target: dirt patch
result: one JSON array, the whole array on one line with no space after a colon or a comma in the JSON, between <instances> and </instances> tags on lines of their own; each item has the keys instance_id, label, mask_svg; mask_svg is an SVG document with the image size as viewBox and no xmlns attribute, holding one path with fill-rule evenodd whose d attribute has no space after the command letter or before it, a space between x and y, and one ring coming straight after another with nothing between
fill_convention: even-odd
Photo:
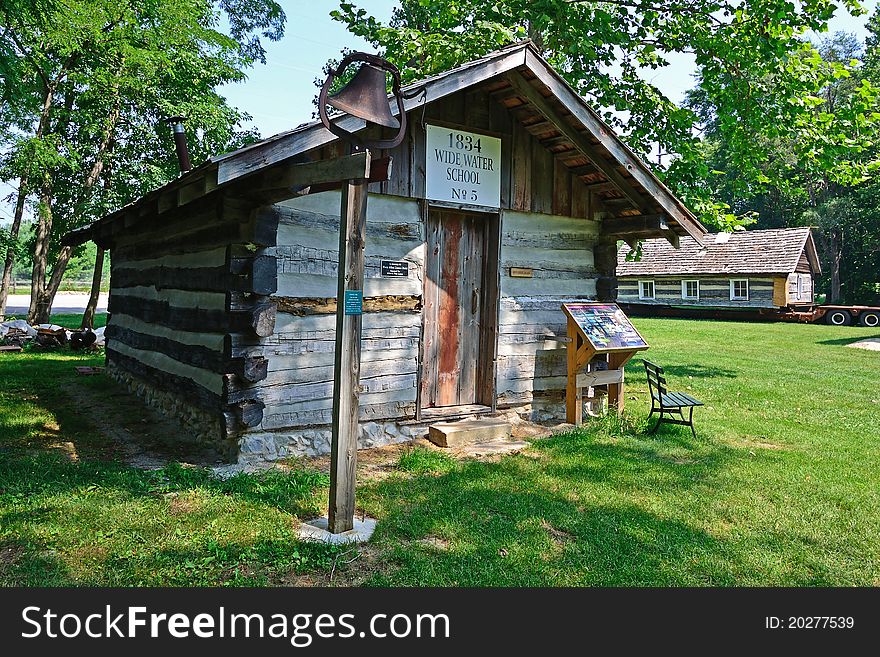
<instances>
[{"instance_id":1,"label":"dirt patch","mask_svg":"<svg viewBox=\"0 0 880 657\"><path fill-rule=\"evenodd\" d=\"M171 515L182 515L192 513L198 511L202 506L202 501L197 495L191 494L182 494L172 493L166 495L171 498L168 510Z\"/></svg>"},{"instance_id":2,"label":"dirt patch","mask_svg":"<svg viewBox=\"0 0 880 657\"><path fill-rule=\"evenodd\" d=\"M291 572L283 576L275 583L280 586L301 587L321 587L330 586L349 587L360 586L377 572L381 572L387 568L384 552L375 546L368 544L362 544L336 554L329 570L304 573Z\"/></svg>"},{"instance_id":3,"label":"dirt patch","mask_svg":"<svg viewBox=\"0 0 880 657\"><path fill-rule=\"evenodd\" d=\"M103 546L92 544L87 544L72 549L69 554L71 562L76 563L80 563L91 560L105 560L108 554L108 549Z\"/></svg>"},{"instance_id":4,"label":"dirt patch","mask_svg":"<svg viewBox=\"0 0 880 657\"><path fill-rule=\"evenodd\" d=\"M431 549L444 552L449 550L449 543L447 540L434 536L430 536L419 540L417 542Z\"/></svg>"},{"instance_id":5,"label":"dirt patch","mask_svg":"<svg viewBox=\"0 0 880 657\"><path fill-rule=\"evenodd\" d=\"M145 406L134 396L120 389L104 390L83 385L68 387L65 392L87 417L93 426L114 445L114 456L131 466L143 469L159 469L172 462L180 462L191 465L210 467L218 465L224 462L218 452L212 448L190 443L175 443L169 438L180 436L182 429L178 423Z\"/></svg>"},{"instance_id":6,"label":"dirt patch","mask_svg":"<svg viewBox=\"0 0 880 657\"><path fill-rule=\"evenodd\" d=\"M733 445L738 447L752 449L782 450L785 451L789 450L790 448L786 446L777 444L767 441L766 437L762 436L740 436L732 441Z\"/></svg>"},{"instance_id":7,"label":"dirt patch","mask_svg":"<svg viewBox=\"0 0 880 657\"><path fill-rule=\"evenodd\" d=\"M880 351L880 338L868 338L845 345L848 347L862 349L872 351Z\"/></svg>"},{"instance_id":8,"label":"dirt patch","mask_svg":"<svg viewBox=\"0 0 880 657\"><path fill-rule=\"evenodd\" d=\"M69 441L60 441L56 442L51 442L46 445L46 448L61 453L66 458L72 462L76 462L79 461L79 455L74 443ZM33 450L36 453L43 450Z\"/></svg>"},{"instance_id":9,"label":"dirt patch","mask_svg":"<svg viewBox=\"0 0 880 657\"><path fill-rule=\"evenodd\" d=\"M327 581L328 585L347 587L359 586L378 573L385 572L388 568L387 556L384 550L369 544L364 544L356 548L357 554L355 558L345 553L340 553L336 562L336 568L331 570Z\"/></svg>"},{"instance_id":10,"label":"dirt patch","mask_svg":"<svg viewBox=\"0 0 880 657\"><path fill-rule=\"evenodd\" d=\"M546 458L543 454L528 450L528 446L521 441L539 439L572 429L572 425L561 423L546 425L534 423L515 418L505 418L512 422L512 439L521 443L509 450L503 449L494 449L492 443L486 443L490 448L482 449L477 446L468 446L464 448L440 448L425 438L418 438L411 441L362 450L358 451L357 475L359 484L380 481L399 471L396 466L402 454L414 448L421 448L442 453L458 460L477 460L483 462L496 462L508 454L522 454L530 458L541 459ZM330 454L317 457L292 459L280 462L274 467L295 468L306 467L328 473L330 469Z\"/></svg>"},{"instance_id":11,"label":"dirt patch","mask_svg":"<svg viewBox=\"0 0 880 657\"><path fill-rule=\"evenodd\" d=\"M541 521L541 526L550 536L557 545L563 545L570 542L574 542L575 538L572 534L556 528L543 518Z\"/></svg>"},{"instance_id":12,"label":"dirt patch","mask_svg":"<svg viewBox=\"0 0 880 657\"><path fill-rule=\"evenodd\" d=\"M519 420L512 423L512 437L516 439L537 439L549 437L555 434L569 431L575 428L574 425L564 423L542 424Z\"/></svg>"},{"instance_id":13,"label":"dirt patch","mask_svg":"<svg viewBox=\"0 0 880 657\"><path fill-rule=\"evenodd\" d=\"M18 562L18 561L25 552L25 549L21 546L13 544L8 544L4 546L0 546L0 573L4 573L13 565Z\"/></svg>"},{"instance_id":14,"label":"dirt patch","mask_svg":"<svg viewBox=\"0 0 880 657\"><path fill-rule=\"evenodd\" d=\"M357 477L359 483L375 482L383 480L397 470L396 465L401 455L405 452L417 447L446 452L449 452L438 447L424 438L418 438L412 441L365 449L357 450ZM330 473L331 456L329 454L310 458L300 458L286 462L286 466L294 468L304 466L326 473Z\"/></svg>"},{"instance_id":15,"label":"dirt patch","mask_svg":"<svg viewBox=\"0 0 880 657\"><path fill-rule=\"evenodd\" d=\"M327 576L318 572L311 572L302 574L290 573L284 576L278 583L279 586L292 587L323 587L327 585Z\"/></svg>"}]
</instances>

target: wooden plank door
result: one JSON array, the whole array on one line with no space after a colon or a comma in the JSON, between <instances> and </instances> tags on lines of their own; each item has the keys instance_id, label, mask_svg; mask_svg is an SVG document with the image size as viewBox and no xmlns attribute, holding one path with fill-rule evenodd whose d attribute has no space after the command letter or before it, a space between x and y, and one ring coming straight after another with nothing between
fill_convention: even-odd
<instances>
[{"instance_id":1,"label":"wooden plank door","mask_svg":"<svg viewBox=\"0 0 880 657\"><path fill-rule=\"evenodd\" d=\"M460 212L433 209L429 212L428 247L425 288L425 336L422 390L422 407L442 407L476 403L481 351L481 313L483 289L484 241L486 222L485 218Z\"/></svg>"}]
</instances>

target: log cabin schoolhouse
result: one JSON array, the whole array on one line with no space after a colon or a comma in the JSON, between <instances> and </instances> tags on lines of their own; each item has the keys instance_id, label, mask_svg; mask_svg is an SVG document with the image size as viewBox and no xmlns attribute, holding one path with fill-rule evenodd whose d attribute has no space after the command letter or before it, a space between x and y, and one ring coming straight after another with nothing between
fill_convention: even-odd
<instances>
[{"instance_id":1,"label":"log cabin schoolhouse","mask_svg":"<svg viewBox=\"0 0 880 657\"><path fill-rule=\"evenodd\" d=\"M676 245L685 238L699 244L706 229L528 43L522 42L405 88L408 133L398 148L371 155L375 164L391 157L391 177L370 184L367 211L360 395L361 447L407 440L422 433L432 419L488 414L507 408L528 416L564 416L566 376L564 301L615 299L618 239L660 238ZM212 443L233 459L267 459L329 452L332 399L340 192L330 184L292 185L303 162L333 164L346 147L319 123L309 123L231 153L219 155L161 188L66 238L72 244L92 240L111 251L112 268L106 355L108 375L184 426L182 435ZM391 131L338 111L332 120L348 131ZM469 145L484 159L449 160Z\"/></svg>"},{"instance_id":2,"label":"log cabin schoolhouse","mask_svg":"<svg viewBox=\"0 0 880 657\"><path fill-rule=\"evenodd\" d=\"M746 231L707 235L701 244L688 237L680 239L680 248L676 250L665 240L651 239L643 242L640 260L627 261L631 248L625 245L619 249L617 274L619 301L629 306L736 309L741 308L796 308L814 304L814 278L822 274L811 227Z\"/></svg>"}]
</instances>

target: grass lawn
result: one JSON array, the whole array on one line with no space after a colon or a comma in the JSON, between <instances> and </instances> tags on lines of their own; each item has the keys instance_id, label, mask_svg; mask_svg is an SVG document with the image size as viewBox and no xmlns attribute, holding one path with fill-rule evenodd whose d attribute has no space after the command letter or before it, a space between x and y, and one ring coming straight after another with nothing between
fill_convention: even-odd
<instances>
[{"instance_id":1,"label":"grass lawn","mask_svg":"<svg viewBox=\"0 0 880 657\"><path fill-rule=\"evenodd\" d=\"M878 336L877 330L809 325L636 319L636 325L652 347L648 357L666 367L672 389L684 390L707 403L695 413L699 438L694 442L687 427L663 426L655 437L644 434L648 395L639 364L628 366L627 413L623 420L595 421L578 431L535 441L528 451L493 462L459 461L426 449L406 450L384 477L362 477L358 505L380 521L373 540L352 563L349 552L339 559L336 582L375 585L658 585L879 585L880 569L880 354L843 346L859 337ZM316 514L326 495L326 477L303 462L287 474L240 475L223 483L203 470L172 465L158 471L143 471L113 463L114 447L67 391L72 386L87 386L100 394L119 395L103 377L76 377L74 364L101 364L95 357L24 353L0 356L0 583L32 585L247 584L326 583L340 551L295 541L299 520Z\"/></svg>"},{"instance_id":2,"label":"grass lawn","mask_svg":"<svg viewBox=\"0 0 880 657\"><path fill-rule=\"evenodd\" d=\"M81 328L82 314L53 314L51 317L51 322L57 325L73 330ZM96 313L94 320L94 328L99 328L106 325L107 313Z\"/></svg>"}]
</instances>

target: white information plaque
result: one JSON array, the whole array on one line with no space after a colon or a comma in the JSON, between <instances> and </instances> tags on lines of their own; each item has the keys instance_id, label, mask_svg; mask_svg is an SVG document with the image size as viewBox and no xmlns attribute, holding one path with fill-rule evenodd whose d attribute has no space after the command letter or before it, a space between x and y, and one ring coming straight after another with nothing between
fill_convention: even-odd
<instances>
[{"instance_id":1,"label":"white information plaque","mask_svg":"<svg viewBox=\"0 0 880 657\"><path fill-rule=\"evenodd\" d=\"M492 207L500 207L501 183L501 139L494 137L439 126L427 125L426 182L426 199Z\"/></svg>"}]
</instances>

